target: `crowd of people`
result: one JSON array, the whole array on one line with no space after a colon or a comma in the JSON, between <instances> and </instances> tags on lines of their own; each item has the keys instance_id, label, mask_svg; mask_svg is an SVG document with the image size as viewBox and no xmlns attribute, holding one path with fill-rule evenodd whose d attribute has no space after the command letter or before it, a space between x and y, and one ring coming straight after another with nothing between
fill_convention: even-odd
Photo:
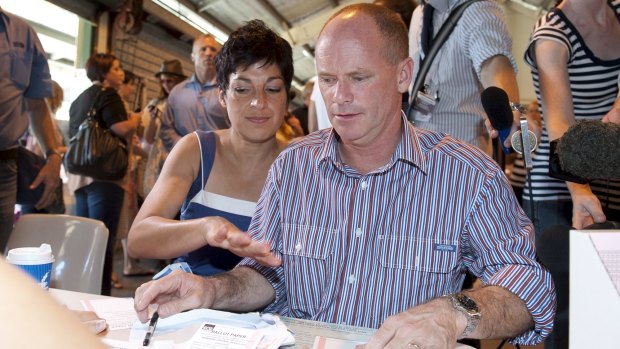
<instances>
[{"instance_id":1,"label":"crowd of people","mask_svg":"<svg viewBox=\"0 0 620 349\"><path fill-rule=\"evenodd\" d=\"M185 263L191 272L178 271L136 289L135 308L141 321L147 321L149 307L155 303L162 318L197 307L237 311L266 311L297 318L377 328L366 348L401 347L413 348L448 347L465 338L508 338L514 343L530 345L546 340L545 349L568 347L567 284L542 264L535 251L548 229L580 228L607 220L620 221L620 180L615 178L578 184L549 177L550 144L581 119L620 123L620 4L617 0L563 0L538 20L524 56L534 81L537 108L522 116L522 109L512 108L511 135L523 117L540 137L533 158L534 168L511 186L491 147L499 132L491 127L479 94L490 85L503 89L513 104L521 102L510 36L500 5L492 1L476 1L467 8L431 63L420 92L410 90L438 32L464 0L428 0L419 5L410 0L377 1L373 4L353 4L340 9L327 20L316 41L316 78L303 87L304 106L292 109L293 56L290 44L258 19L237 28L222 45L209 33L194 39L191 54L194 72L187 78L178 60L164 61L156 75L162 91L140 111L129 107L139 77L124 69L112 53L95 53L88 59L85 69L92 84L71 104L69 137L74 136L90 110L95 110L100 125L122 140L129 153L127 176L115 182L69 173L68 185L76 200L76 215L102 220L109 231L101 294L111 294L111 287L122 287L113 274L112 261L117 240L123 241L125 275L150 275L156 271L141 268L134 258L159 259L174 263ZM2 75L0 106L0 136L0 205L0 246L3 250L12 227L16 177L15 148L30 124L29 145L48 159L32 187L44 185L44 196L27 211L58 213L59 163L66 148L51 117L62 89L52 84L44 53L34 31L24 22L0 9L0 27L31 46L23 47L33 55L29 82ZM483 287L463 283L473 276ZM523 188L522 199L512 187ZM510 136L502 145L510 147Z\"/></svg>"}]
</instances>

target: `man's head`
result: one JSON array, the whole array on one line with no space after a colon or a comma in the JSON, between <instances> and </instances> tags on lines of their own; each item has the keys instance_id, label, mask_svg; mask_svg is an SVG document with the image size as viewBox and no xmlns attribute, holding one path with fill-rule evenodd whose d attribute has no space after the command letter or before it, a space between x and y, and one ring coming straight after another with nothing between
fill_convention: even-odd
<instances>
[{"instance_id":1,"label":"man's head","mask_svg":"<svg viewBox=\"0 0 620 349\"><path fill-rule=\"evenodd\" d=\"M384 7L370 4L355 4L344 8L332 16L321 31L315 50L319 86L325 102L331 122L343 142L364 145L372 145L382 133L393 133L400 130L401 97L410 84L413 64L408 55L408 40L405 25L396 13Z\"/></svg>"},{"instance_id":2,"label":"man's head","mask_svg":"<svg viewBox=\"0 0 620 349\"><path fill-rule=\"evenodd\" d=\"M202 35L194 40L191 56L192 61L194 64L196 75L201 82L204 83L212 79L215 75L215 57L222 47L211 34L205 34L207 35Z\"/></svg>"}]
</instances>

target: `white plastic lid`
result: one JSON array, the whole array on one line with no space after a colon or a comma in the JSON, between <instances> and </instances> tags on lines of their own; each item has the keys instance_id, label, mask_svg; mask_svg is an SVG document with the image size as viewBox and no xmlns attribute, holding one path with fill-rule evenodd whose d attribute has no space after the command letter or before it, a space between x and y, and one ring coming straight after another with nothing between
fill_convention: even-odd
<instances>
[{"instance_id":1,"label":"white plastic lid","mask_svg":"<svg viewBox=\"0 0 620 349\"><path fill-rule=\"evenodd\" d=\"M54 259L51 248L50 244L43 244L39 247L27 247L11 249L8 253L7 258L7 262L18 265L31 265L53 263Z\"/></svg>"}]
</instances>

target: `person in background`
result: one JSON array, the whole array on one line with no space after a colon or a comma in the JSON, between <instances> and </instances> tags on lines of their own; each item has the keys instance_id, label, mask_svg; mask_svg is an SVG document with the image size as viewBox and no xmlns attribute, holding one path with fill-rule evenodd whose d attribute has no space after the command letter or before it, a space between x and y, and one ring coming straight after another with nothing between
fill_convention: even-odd
<instances>
[{"instance_id":1,"label":"person in background","mask_svg":"<svg viewBox=\"0 0 620 349\"><path fill-rule=\"evenodd\" d=\"M309 80L304 86L302 93L303 101L303 105L291 111L291 113L298 118L303 129L303 134L306 135L309 133L308 122L308 109L311 102L310 96L311 98L312 90L314 85L314 81Z\"/></svg>"},{"instance_id":2,"label":"person in background","mask_svg":"<svg viewBox=\"0 0 620 349\"><path fill-rule=\"evenodd\" d=\"M144 150L140 141L143 131L141 123L132 136L128 149L129 163L128 168L128 172L123 182L123 188L125 192L117 230L117 240L120 240L123 252L123 277L146 276L153 275L155 270L142 267L137 259L129 257L127 249L127 234L139 209L139 205L143 200L142 186L144 169L148 153ZM130 71L124 70L125 77L121 86L117 91L123 102L128 115L137 114L141 119L143 115L137 111L135 113L130 106L130 101L138 99L136 96L140 78ZM114 271L112 274L112 285L115 289L124 287ZM137 106L137 110L142 109Z\"/></svg>"},{"instance_id":3,"label":"person in background","mask_svg":"<svg viewBox=\"0 0 620 349\"><path fill-rule=\"evenodd\" d=\"M113 55L105 53L94 53L86 62L86 74L93 84L78 96L71 106L69 112L70 137L74 136L89 112L91 107L94 107L101 127L108 129L114 134L128 143L138 127L140 116L134 113L128 116L124 103L117 92L124 80L124 73L117 58ZM69 190L75 194L75 203L76 215L99 220L105 224L109 231L103 272L102 295L110 295L113 266L113 256L120 213L124 197L123 180L115 181L109 181L97 180L90 177L69 173Z\"/></svg>"},{"instance_id":4,"label":"person in background","mask_svg":"<svg viewBox=\"0 0 620 349\"><path fill-rule=\"evenodd\" d=\"M5 11L0 7L0 43L0 115L0 176L0 251L4 251L13 227L14 215L17 192L17 153L18 141L30 125L32 132L38 140L47 159L46 163L31 186L32 189L44 185L43 197L35 205L35 209L41 209L49 205L54 199L59 180L61 158L55 136L52 118L44 99L52 95L51 78L46 54L34 29L22 19Z\"/></svg>"},{"instance_id":5,"label":"person in background","mask_svg":"<svg viewBox=\"0 0 620 349\"><path fill-rule=\"evenodd\" d=\"M581 229L595 223L609 221L620 221L620 179L590 181L587 185L567 182L549 177L550 142L560 138L573 125L581 120L601 120L610 115L618 96L619 90L617 78L620 72L620 3L611 0L565 0L540 18L536 24L525 54L525 61L531 68L535 91L543 119L543 130L541 143L532 155L534 168L529 174L531 181L526 181L524 192L524 207L535 225L537 250L552 252L540 255L546 265L558 265L557 270L552 270L557 285L558 311L554 331L545 343L545 349L567 348L569 335L569 275L560 271L569 269L568 258L557 254L558 245L569 241L554 239L553 236L564 236L568 239L570 228ZM531 194L533 202L529 200Z\"/></svg>"},{"instance_id":6,"label":"person in background","mask_svg":"<svg viewBox=\"0 0 620 349\"><path fill-rule=\"evenodd\" d=\"M346 6L328 19L316 43L318 81L333 127L302 138L283 151L271 167L248 232L256 246L267 242L274 254L243 259L233 271L207 278L178 271L137 288L134 306L141 321L147 321L149 304L156 303L163 318L187 309L201 307L240 312L261 310L291 317L378 329L365 348L453 348L458 338L511 338L511 342L531 345L542 341L552 328L555 301L553 283L547 270L537 261L531 224L515 199L507 179L497 164L479 149L444 134L416 128L402 116L402 94L410 85L414 63L408 55L407 29L398 16L386 8L368 3ZM460 292L467 269L476 275L485 286ZM229 226L213 227L213 231L233 228Z\"/></svg>"},{"instance_id":7,"label":"person in background","mask_svg":"<svg viewBox=\"0 0 620 349\"><path fill-rule=\"evenodd\" d=\"M480 1L472 4L466 9L454 30L442 45L432 62L428 73L425 78L423 92L430 100L411 95L411 100L419 99L412 111L416 126L427 129L450 134L456 138L478 147L490 155L494 154L491 139L498 136L495 130L489 131L485 121L487 117L482 105L480 95L484 88L495 86L505 90L511 102L518 103L520 99L516 76L517 67L511 52L512 40L507 28L501 7L494 1ZM429 51L434 37L456 7L466 2L466 0L427 0L423 5L416 8L413 14L409 31L409 54L414 60L414 81L418 74L421 62ZM517 130L520 114L515 110L513 117L512 133ZM510 136L505 145L510 146Z\"/></svg>"},{"instance_id":8,"label":"person in background","mask_svg":"<svg viewBox=\"0 0 620 349\"><path fill-rule=\"evenodd\" d=\"M162 62L160 69L155 75L161 85L160 92L157 98L151 100L148 104L143 114L143 123L145 127L143 136L148 154L144 177L143 190L145 197L152 189L162 169L165 160L168 154L159 135L160 134L161 118L166 105L168 96L171 91L177 84L186 79L182 67L181 62L176 59Z\"/></svg>"},{"instance_id":9,"label":"person in background","mask_svg":"<svg viewBox=\"0 0 620 349\"><path fill-rule=\"evenodd\" d=\"M230 128L230 122L226 114L226 109L221 106L218 101L218 93L215 66L215 57L222 47L211 34L206 34L199 37L194 40L191 56L196 71L190 78L175 86L170 93L161 121L160 136L168 152L184 136L196 130L206 131Z\"/></svg>"},{"instance_id":10,"label":"person in background","mask_svg":"<svg viewBox=\"0 0 620 349\"><path fill-rule=\"evenodd\" d=\"M66 152L66 148L64 138L60 129L55 119L56 112L61 107L64 97L64 93L61 87L56 81L52 80L52 89L53 93L51 97L45 98L46 102L49 107L52 114L52 120L56 141L58 145L57 150L61 155ZM53 201L48 205L41 209L36 209L34 205L30 205L22 204L20 210L22 214L37 213L42 213L65 214L65 206L63 196L63 190L62 179L59 179L59 184L55 192ZM42 157L45 157L36 137L29 131L27 134L25 148Z\"/></svg>"},{"instance_id":11,"label":"person in background","mask_svg":"<svg viewBox=\"0 0 620 349\"><path fill-rule=\"evenodd\" d=\"M196 131L182 138L169 155L160 176L139 212L129 233L129 251L133 257L166 259L179 257L177 262L187 262L196 275L213 275L232 269L241 258L226 250L219 248L219 238L207 234L213 226L228 225L239 230L247 230L270 165L287 143L278 140L275 135L282 123L288 107L288 97L293 75L292 50L290 45L261 21L253 20L232 33L215 60L220 102L227 110L231 123L230 129L214 131ZM180 221L173 219L180 209Z\"/></svg>"}]
</instances>

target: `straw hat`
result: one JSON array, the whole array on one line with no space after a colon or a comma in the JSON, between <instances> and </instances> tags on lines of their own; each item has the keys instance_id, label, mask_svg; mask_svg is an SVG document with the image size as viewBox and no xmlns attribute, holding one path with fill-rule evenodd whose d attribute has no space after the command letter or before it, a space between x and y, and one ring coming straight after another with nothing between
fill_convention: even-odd
<instances>
[{"instance_id":1,"label":"straw hat","mask_svg":"<svg viewBox=\"0 0 620 349\"><path fill-rule=\"evenodd\" d=\"M180 60L174 59L173 60L165 61L161 64L160 71L155 74L155 78L156 76L158 79L161 74L167 74L182 77L180 78L185 79L186 77L183 73L183 72Z\"/></svg>"}]
</instances>

